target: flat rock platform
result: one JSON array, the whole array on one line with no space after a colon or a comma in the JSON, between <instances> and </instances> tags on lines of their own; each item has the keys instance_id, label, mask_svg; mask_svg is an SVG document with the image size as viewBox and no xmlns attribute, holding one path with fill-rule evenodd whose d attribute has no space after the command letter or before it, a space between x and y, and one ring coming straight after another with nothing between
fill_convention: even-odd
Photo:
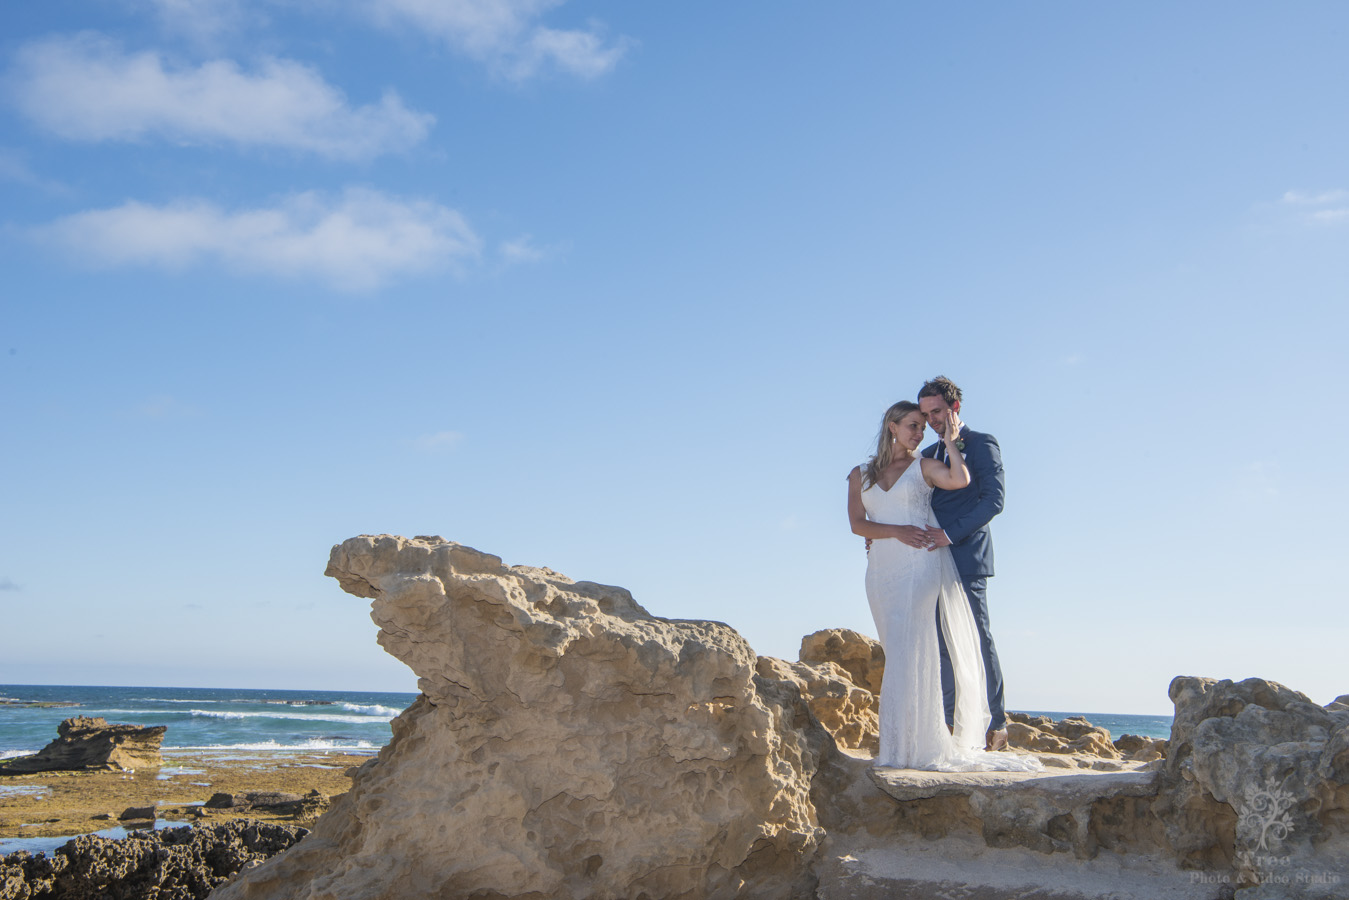
<instances>
[{"instance_id":1,"label":"flat rock platform","mask_svg":"<svg viewBox=\"0 0 1349 900\"><path fill-rule=\"evenodd\" d=\"M963 796L968 797L977 792L995 792L1017 796L1036 795L1052 800L1066 811L1100 799L1121 796L1144 796L1154 791L1155 768L1140 767L1109 772L1051 769L1041 772L991 772L947 773L906 769L874 768L869 770L870 777L879 789L899 801L923 800L941 797Z\"/></svg>"}]
</instances>

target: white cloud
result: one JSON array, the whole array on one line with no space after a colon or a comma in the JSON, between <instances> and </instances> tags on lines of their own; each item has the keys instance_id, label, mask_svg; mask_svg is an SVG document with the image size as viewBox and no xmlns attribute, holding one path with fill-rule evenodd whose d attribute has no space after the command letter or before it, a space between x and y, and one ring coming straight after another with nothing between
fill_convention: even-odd
<instances>
[{"instance_id":1,"label":"white cloud","mask_svg":"<svg viewBox=\"0 0 1349 900\"><path fill-rule=\"evenodd\" d=\"M1296 218L1317 225L1334 225L1349 222L1349 190L1333 189L1316 192L1292 190L1285 192L1281 199L1282 204L1297 208Z\"/></svg>"},{"instance_id":2,"label":"white cloud","mask_svg":"<svg viewBox=\"0 0 1349 900\"><path fill-rule=\"evenodd\" d=\"M367 8L385 25L409 25L449 44L452 48L490 66L499 73L514 80L524 80L551 66L581 78L595 78L611 70L632 45L631 39L620 38L608 45L593 25L589 30L559 30L536 24L538 18L564 0L373 0Z\"/></svg>"},{"instance_id":3,"label":"white cloud","mask_svg":"<svg viewBox=\"0 0 1349 900\"><path fill-rule=\"evenodd\" d=\"M439 452L451 449L459 444L463 439L463 434L453 431L441 431L436 433L419 437L413 442L416 449L425 452Z\"/></svg>"},{"instance_id":4,"label":"white cloud","mask_svg":"<svg viewBox=\"0 0 1349 900\"><path fill-rule=\"evenodd\" d=\"M1336 189L1317 193L1293 190L1287 191L1281 199L1284 203L1299 205L1323 205L1349 201L1349 190Z\"/></svg>"},{"instance_id":5,"label":"white cloud","mask_svg":"<svg viewBox=\"0 0 1349 900\"><path fill-rule=\"evenodd\" d=\"M534 245L532 235L524 234L512 240L502 242L499 249L500 257L509 264L535 263L543 260L547 254L545 250Z\"/></svg>"},{"instance_id":6,"label":"white cloud","mask_svg":"<svg viewBox=\"0 0 1349 900\"><path fill-rule=\"evenodd\" d=\"M394 91L386 92L379 103L352 107L341 91L326 82L319 73L299 63L282 59L264 59L253 72L243 71L233 60L212 60L197 66L170 66L155 52L128 54L106 38L88 33L71 38L56 38L22 46L6 81L12 102L35 124L66 139L138 141L157 137L184 144L233 144L241 146L277 147L341 159L363 159L412 146L424 139L435 117L407 109Z\"/></svg>"},{"instance_id":7,"label":"white cloud","mask_svg":"<svg viewBox=\"0 0 1349 900\"><path fill-rule=\"evenodd\" d=\"M1344 221L1349 220L1349 208L1341 208L1337 209L1322 209L1311 213L1311 218L1315 221L1328 224L1332 224Z\"/></svg>"},{"instance_id":8,"label":"white cloud","mask_svg":"<svg viewBox=\"0 0 1349 900\"><path fill-rule=\"evenodd\" d=\"M166 31L187 37L200 43L209 43L218 38L236 31L241 28L247 18L241 0L149 0ZM143 6L145 0L141 0L136 6Z\"/></svg>"},{"instance_id":9,"label":"white cloud","mask_svg":"<svg viewBox=\"0 0 1349 900\"><path fill-rule=\"evenodd\" d=\"M34 235L88 258L110 264L142 264L181 267L209 260L242 270L321 280L340 290L372 290L395 276L449 266L478 257L482 242L458 212L428 201L402 199L367 189L349 188L337 199L310 192L293 195L270 207L225 211L203 200L184 200L158 207L130 201L118 207L78 213L33 230Z\"/></svg>"}]
</instances>

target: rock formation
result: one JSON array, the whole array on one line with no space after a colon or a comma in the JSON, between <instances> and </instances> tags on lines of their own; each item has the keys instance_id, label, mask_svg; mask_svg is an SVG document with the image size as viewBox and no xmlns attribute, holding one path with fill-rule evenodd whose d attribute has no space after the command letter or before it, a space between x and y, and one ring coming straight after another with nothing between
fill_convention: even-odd
<instances>
[{"instance_id":1,"label":"rock formation","mask_svg":"<svg viewBox=\"0 0 1349 900\"><path fill-rule=\"evenodd\" d=\"M883 677L885 660L883 647L878 640L849 629L827 629L805 636L802 640L799 655L800 662L812 665L831 663L837 665L846 672L853 683L875 695L879 695Z\"/></svg>"},{"instance_id":2,"label":"rock formation","mask_svg":"<svg viewBox=\"0 0 1349 900\"><path fill-rule=\"evenodd\" d=\"M217 810L227 810L235 812L258 810L305 819L315 818L329 807L329 798L317 790L313 790L306 794L271 791L251 791L240 793L216 793L200 807L204 814Z\"/></svg>"},{"instance_id":3,"label":"rock formation","mask_svg":"<svg viewBox=\"0 0 1349 900\"><path fill-rule=\"evenodd\" d=\"M1016 713L1008 713L1009 743L1014 747L1041 753L1068 754L1084 754L1105 759L1121 759L1122 755L1113 744L1108 730L1093 725L1081 716L1068 717L1057 722L1046 716L1032 716Z\"/></svg>"},{"instance_id":4,"label":"rock formation","mask_svg":"<svg viewBox=\"0 0 1349 900\"><path fill-rule=\"evenodd\" d=\"M155 898L159 900L204 900L212 890L235 873L283 851L308 833L303 828L242 820L227 823L132 833L128 838L113 840L90 835L75 838L49 855L18 851L0 859L0 900L73 900L77 898Z\"/></svg>"},{"instance_id":5,"label":"rock formation","mask_svg":"<svg viewBox=\"0 0 1349 900\"><path fill-rule=\"evenodd\" d=\"M139 768L158 768L162 762L160 747L167 726L142 727L128 724L109 724L104 718L74 717L63 721L58 727L58 737L35 755L15 758L0 764L0 773L21 774L49 771L86 770L90 769L131 770Z\"/></svg>"},{"instance_id":6,"label":"rock formation","mask_svg":"<svg viewBox=\"0 0 1349 900\"><path fill-rule=\"evenodd\" d=\"M901 896L1051 896L1033 882L1067 866L1085 877L1128 870L1095 893L1060 891L1054 897L1342 898L1349 859L1349 711L1319 707L1287 688L1257 679L1237 683L1178 677L1170 690L1177 712L1170 742L1120 739L1080 719L1018 721L1020 735L1051 768L1047 773L920 773L873 769L866 749L882 662L864 637L829 631L808 637L799 663L755 656L739 635L721 623L659 619L618 588L570 580L552 570L503 566L499 559L439 538L366 537L334 547L327 572L352 594L370 599L382 646L416 670L423 696L394 721L391 744L353 773L353 783L301 844L220 888L213 900L378 900L382 898L721 898L855 900ZM970 893L980 871L1030 873L1030 887ZM1192 892L1176 891L1185 869L1203 875Z\"/></svg>"},{"instance_id":7,"label":"rock formation","mask_svg":"<svg viewBox=\"0 0 1349 900\"><path fill-rule=\"evenodd\" d=\"M1176 710L1169 753L1159 778L1156 812L1181 862L1195 865L1236 867L1241 899L1349 896L1349 884L1316 882L1317 876L1349 873L1349 710L1325 709L1285 686L1255 678L1237 682L1179 676L1169 687Z\"/></svg>"},{"instance_id":8,"label":"rock formation","mask_svg":"<svg viewBox=\"0 0 1349 900\"><path fill-rule=\"evenodd\" d=\"M811 798L812 778L829 737L812 717L793 681L759 675L755 653L731 627L715 622L667 620L652 616L620 588L571 580L551 570L502 565L501 559L437 538L364 537L334 547L327 571L348 592L371 599L380 644L418 673L422 696L393 722L393 741L354 775L352 789L335 803L302 845L220 889L216 900L255 898L557 897L666 898L810 896L810 860L822 835Z\"/></svg>"}]
</instances>

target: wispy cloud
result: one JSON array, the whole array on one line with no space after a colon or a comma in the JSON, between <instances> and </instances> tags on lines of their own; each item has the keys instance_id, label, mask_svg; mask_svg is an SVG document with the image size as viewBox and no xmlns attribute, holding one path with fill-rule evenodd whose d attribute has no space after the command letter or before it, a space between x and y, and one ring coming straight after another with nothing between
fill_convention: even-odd
<instances>
[{"instance_id":1,"label":"wispy cloud","mask_svg":"<svg viewBox=\"0 0 1349 900\"><path fill-rule=\"evenodd\" d=\"M338 159L364 159L413 146L425 138L435 118L406 108L396 93L389 91L375 104L352 106L341 92L310 67L285 59L265 59L250 73L231 60L213 60L195 66L169 64L155 52L127 53L103 36L87 33L31 43L21 48L6 79L7 92L20 111L40 127L66 139L88 141L141 141L155 137L183 144L228 144L244 147L276 147Z\"/></svg>"},{"instance_id":2,"label":"wispy cloud","mask_svg":"<svg viewBox=\"0 0 1349 900\"><path fill-rule=\"evenodd\" d=\"M462 442L464 435L459 432L447 430L417 437L412 444L419 451L432 453L448 451Z\"/></svg>"},{"instance_id":3,"label":"wispy cloud","mask_svg":"<svg viewBox=\"0 0 1349 900\"><path fill-rule=\"evenodd\" d=\"M52 194L67 195L71 193L70 188L62 183L40 176L32 170L22 155L6 148L0 148L0 180L15 182L39 189Z\"/></svg>"},{"instance_id":4,"label":"wispy cloud","mask_svg":"<svg viewBox=\"0 0 1349 900\"><path fill-rule=\"evenodd\" d=\"M1285 203L1297 205L1320 205L1349 202L1349 190L1336 189L1318 192L1312 192L1293 190L1285 192L1281 199Z\"/></svg>"},{"instance_id":5,"label":"wispy cloud","mask_svg":"<svg viewBox=\"0 0 1349 900\"><path fill-rule=\"evenodd\" d=\"M16 592L21 590L20 586L7 577L0 577L0 592Z\"/></svg>"},{"instance_id":6,"label":"wispy cloud","mask_svg":"<svg viewBox=\"0 0 1349 900\"><path fill-rule=\"evenodd\" d=\"M250 17L255 17L256 13L247 13L241 0L148 0L150 4L166 31L186 37L200 44L211 44L220 38L238 31ZM144 0L140 0L135 6L144 6Z\"/></svg>"},{"instance_id":7,"label":"wispy cloud","mask_svg":"<svg viewBox=\"0 0 1349 900\"><path fill-rule=\"evenodd\" d=\"M634 43L624 36L607 43L594 22L586 29L554 29L537 23L542 14L563 4L560 0L375 0L365 7L383 24L410 26L448 44L453 49L492 68L497 73L512 80L522 81L552 69L589 80L611 71Z\"/></svg>"},{"instance_id":8,"label":"wispy cloud","mask_svg":"<svg viewBox=\"0 0 1349 900\"><path fill-rule=\"evenodd\" d=\"M1289 190L1281 197L1281 204L1294 210L1298 219L1318 225L1334 225L1349 222L1349 190L1338 189L1311 191Z\"/></svg>"},{"instance_id":9,"label":"wispy cloud","mask_svg":"<svg viewBox=\"0 0 1349 900\"><path fill-rule=\"evenodd\" d=\"M512 240L502 242L499 248L499 254L504 261L510 264L523 264L541 262L547 255L547 251L535 245L532 236L527 233Z\"/></svg>"},{"instance_id":10,"label":"wispy cloud","mask_svg":"<svg viewBox=\"0 0 1349 900\"><path fill-rule=\"evenodd\" d=\"M140 264L179 268L211 260L239 270L321 280L340 290L370 290L397 276L459 264L479 257L482 242L459 213L430 201L401 199L368 189L350 188L336 198L309 192L293 195L270 207L226 211L203 200L184 200L159 207L131 201L115 208L80 212L32 230L33 236L104 264Z\"/></svg>"}]
</instances>

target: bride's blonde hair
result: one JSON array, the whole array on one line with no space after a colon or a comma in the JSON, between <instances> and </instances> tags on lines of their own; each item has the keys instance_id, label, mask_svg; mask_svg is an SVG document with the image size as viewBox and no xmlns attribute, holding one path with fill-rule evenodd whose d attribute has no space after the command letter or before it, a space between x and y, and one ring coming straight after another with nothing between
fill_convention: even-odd
<instances>
[{"instance_id":1,"label":"bride's blonde hair","mask_svg":"<svg viewBox=\"0 0 1349 900\"><path fill-rule=\"evenodd\" d=\"M911 412L920 411L919 404L909 401L899 401L891 406L886 412L882 420L878 437L876 454L863 467L863 489L875 484L881 472L894 460L894 444L888 430L888 425L893 422L897 423Z\"/></svg>"}]
</instances>

